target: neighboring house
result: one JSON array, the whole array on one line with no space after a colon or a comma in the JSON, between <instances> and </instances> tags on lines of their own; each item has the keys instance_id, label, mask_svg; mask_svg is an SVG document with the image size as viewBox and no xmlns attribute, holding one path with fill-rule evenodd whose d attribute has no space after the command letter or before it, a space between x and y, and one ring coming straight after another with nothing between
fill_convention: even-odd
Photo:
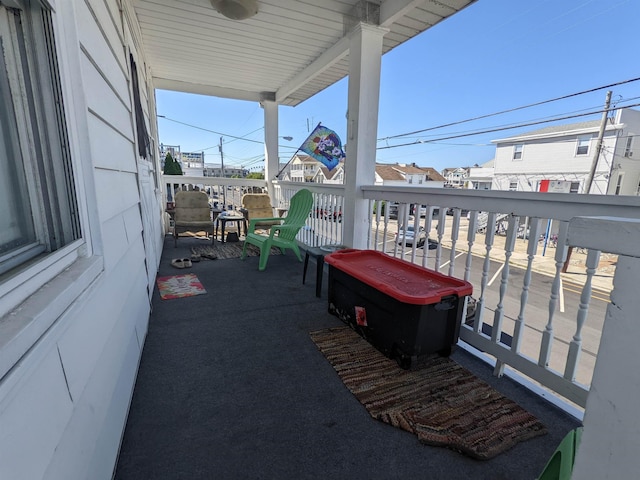
<instances>
[{"instance_id":1,"label":"neighboring house","mask_svg":"<svg viewBox=\"0 0 640 480\"><path fill-rule=\"evenodd\" d=\"M570 193L584 193L596 150L600 120L548 127L506 138L493 141L496 145L494 189L520 191L554 191ZM607 121L600 154L594 172L592 185L589 193L599 194L638 195L640 188L640 161L634 157L634 149L640 143L640 111L629 109L620 109Z\"/></svg>"},{"instance_id":2,"label":"neighboring house","mask_svg":"<svg viewBox=\"0 0 640 480\"><path fill-rule=\"evenodd\" d=\"M344 184L344 162L340 162L333 170L329 171L327 167L321 164L319 166L317 170L315 175L312 180L314 183L335 184Z\"/></svg>"},{"instance_id":3,"label":"neighboring house","mask_svg":"<svg viewBox=\"0 0 640 480\"><path fill-rule=\"evenodd\" d=\"M321 165L321 163L308 155L300 154L296 154L291 161L283 173L287 181L298 182L312 182L318 171Z\"/></svg>"},{"instance_id":4,"label":"neighboring house","mask_svg":"<svg viewBox=\"0 0 640 480\"><path fill-rule=\"evenodd\" d=\"M376 164L375 172L376 174L375 184L380 185L400 185L405 186L408 184L416 186L433 187L443 187L445 182L444 177L434 169L429 167L419 167L414 163L409 165L403 164Z\"/></svg>"},{"instance_id":5,"label":"neighboring house","mask_svg":"<svg viewBox=\"0 0 640 480\"><path fill-rule=\"evenodd\" d=\"M495 175L494 172L494 165L495 161L492 160L481 165L474 165L473 167L469 167L469 172L466 181L466 188L478 190L491 190Z\"/></svg>"},{"instance_id":6,"label":"neighboring house","mask_svg":"<svg viewBox=\"0 0 640 480\"><path fill-rule=\"evenodd\" d=\"M457 167L453 168L446 168L441 172L443 177L445 178L445 182L444 186L447 188L465 188L467 178L469 174L469 167Z\"/></svg>"},{"instance_id":7,"label":"neighboring house","mask_svg":"<svg viewBox=\"0 0 640 480\"><path fill-rule=\"evenodd\" d=\"M344 180L344 162L340 162L333 170L329 171L326 166L309 155L301 154L296 154L283 171L282 176L282 181L303 182L333 184L343 184Z\"/></svg>"}]
</instances>

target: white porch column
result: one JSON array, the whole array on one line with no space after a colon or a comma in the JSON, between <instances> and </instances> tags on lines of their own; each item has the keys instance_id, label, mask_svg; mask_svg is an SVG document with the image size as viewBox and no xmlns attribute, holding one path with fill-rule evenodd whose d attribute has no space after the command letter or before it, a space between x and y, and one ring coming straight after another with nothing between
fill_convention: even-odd
<instances>
[{"instance_id":1,"label":"white porch column","mask_svg":"<svg viewBox=\"0 0 640 480\"><path fill-rule=\"evenodd\" d=\"M268 192L273 202L275 202L274 190L272 182L279 171L278 142L278 103L273 101L264 100L260 103L264 110L265 140L265 179L267 183Z\"/></svg>"},{"instance_id":2,"label":"white porch column","mask_svg":"<svg viewBox=\"0 0 640 480\"><path fill-rule=\"evenodd\" d=\"M591 387L587 400L584 421L584 430L574 466L572 480L609 479L613 480L637 478L640 471L640 419L638 402L640 398L640 356L637 351L640 338L640 297L638 293L640 278L640 220L589 217L572 219L569 231L570 244L594 248L607 246L606 251L619 254L611 295L611 303L608 305Z\"/></svg>"},{"instance_id":3,"label":"white porch column","mask_svg":"<svg viewBox=\"0 0 640 480\"><path fill-rule=\"evenodd\" d=\"M372 185L375 181L375 168L382 46L383 37L389 30L366 24L359 23L350 34L349 65L348 107L345 171L345 197L343 210L344 232L344 243L355 248L366 248L369 228L369 220L368 201L362 198L360 187L364 185Z\"/></svg>"}]
</instances>

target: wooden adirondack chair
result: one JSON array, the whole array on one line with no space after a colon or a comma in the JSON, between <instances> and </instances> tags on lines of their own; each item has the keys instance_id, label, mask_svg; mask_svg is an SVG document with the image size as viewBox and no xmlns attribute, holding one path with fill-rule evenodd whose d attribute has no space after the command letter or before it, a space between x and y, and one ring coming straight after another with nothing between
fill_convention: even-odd
<instances>
[{"instance_id":1,"label":"wooden adirondack chair","mask_svg":"<svg viewBox=\"0 0 640 480\"><path fill-rule=\"evenodd\" d=\"M313 203L313 198L311 192L306 189L302 189L293 196L290 201L290 206L286 217L280 218L276 217L268 218L256 218L250 219L249 226L249 230L246 236L241 257L244 260L247 254L246 249L248 244L252 244L260 248L259 270L263 271L266 267L271 247L279 247L283 254L286 249L292 249L301 263L302 259L297 242L295 237L299 231L305 224L311 210ZM268 236L255 233L256 224L270 220L282 222L278 225L273 225Z\"/></svg>"}]
</instances>

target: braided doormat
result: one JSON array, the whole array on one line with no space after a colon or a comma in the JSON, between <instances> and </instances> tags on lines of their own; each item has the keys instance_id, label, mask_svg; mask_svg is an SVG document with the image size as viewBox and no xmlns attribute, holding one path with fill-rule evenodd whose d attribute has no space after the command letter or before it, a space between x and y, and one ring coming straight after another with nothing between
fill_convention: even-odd
<instances>
[{"instance_id":1,"label":"braided doormat","mask_svg":"<svg viewBox=\"0 0 640 480\"><path fill-rule=\"evenodd\" d=\"M194 254L199 255L205 258L211 258L210 256L219 259L239 258L241 256L244 242L240 241L241 242L224 242L226 243L217 242L213 245L204 245L192 247L190 251ZM260 249L252 244L247 244L247 256L260 256ZM280 249L271 247L270 255L280 255L281 253Z\"/></svg>"},{"instance_id":2,"label":"braided doormat","mask_svg":"<svg viewBox=\"0 0 640 480\"><path fill-rule=\"evenodd\" d=\"M332 365L346 386L365 407L373 418L415 434L422 443L435 446L444 446L480 460L490 459L514 446L519 442L547 433L545 428L536 418L449 358L435 357L427 360L416 370L402 370L395 361L386 357L350 328L345 326L311 332L311 338Z\"/></svg>"}]
</instances>

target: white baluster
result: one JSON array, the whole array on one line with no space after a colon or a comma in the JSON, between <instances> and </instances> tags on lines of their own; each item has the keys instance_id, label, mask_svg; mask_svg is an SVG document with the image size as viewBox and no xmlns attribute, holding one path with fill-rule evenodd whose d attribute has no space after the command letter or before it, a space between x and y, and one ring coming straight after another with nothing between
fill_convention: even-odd
<instances>
[{"instance_id":1,"label":"white baluster","mask_svg":"<svg viewBox=\"0 0 640 480\"><path fill-rule=\"evenodd\" d=\"M541 220L533 217L529 223L529 234L527 251L528 257L527 267L523 282L523 288L521 294L520 311L515 323L513 341L510 349L515 352L519 352L525 325L525 319L524 314L528 299L529 287L531 282L533 261L537 252L538 242L538 232L540 228L540 224Z\"/></svg>"},{"instance_id":2,"label":"white baluster","mask_svg":"<svg viewBox=\"0 0 640 480\"><path fill-rule=\"evenodd\" d=\"M580 301L577 316L577 326L576 331L570 343L566 366L565 367L564 378L573 381L575 380L577 366L581 355L582 339L581 332L587 317L592 289L592 281L593 277L596 272L600 257L600 251L594 250L589 250L587 255L586 264L586 281L581 293Z\"/></svg>"},{"instance_id":3,"label":"white baluster","mask_svg":"<svg viewBox=\"0 0 640 480\"><path fill-rule=\"evenodd\" d=\"M477 302L477 306L474 324L474 331L480 332L482 324L484 312L485 295L485 291L488 281L488 273L490 269L490 254L493 244L495 234L496 212L490 212L487 217L487 224L485 228L485 246L486 250L481 277L481 289L480 296Z\"/></svg>"},{"instance_id":4,"label":"white baluster","mask_svg":"<svg viewBox=\"0 0 640 480\"><path fill-rule=\"evenodd\" d=\"M494 319L492 331L492 341L496 343L500 342L502 327L504 316L504 304L503 304L506 293L510 269L510 258L512 255L515 243L516 233L516 228L515 226L517 217L510 215L508 222L508 227L505 244L505 261L502 269L500 286L499 291L499 300L494 315Z\"/></svg>"},{"instance_id":5,"label":"white baluster","mask_svg":"<svg viewBox=\"0 0 640 480\"><path fill-rule=\"evenodd\" d=\"M425 218L425 224L426 238L425 243L423 249L423 255L422 266L426 268L427 267L427 263L429 256L429 244L428 240L430 237L434 207L430 206L427 206L427 210Z\"/></svg>"},{"instance_id":6,"label":"white baluster","mask_svg":"<svg viewBox=\"0 0 640 480\"><path fill-rule=\"evenodd\" d=\"M551 349L554 336L553 325L553 319L559 298L561 285L561 270L566 258L567 247L565 243L568 229L568 222L560 222L555 258L556 273L552 285L551 294L549 304L549 318L542 335L542 340L538 363L541 366L546 368L549 363L551 353Z\"/></svg>"},{"instance_id":7,"label":"white baluster","mask_svg":"<svg viewBox=\"0 0 640 480\"><path fill-rule=\"evenodd\" d=\"M455 271L456 249L456 245L459 233L459 228L461 212L459 208L454 208L453 222L451 232L451 245L449 266L448 273L449 276L453 276Z\"/></svg>"},{"instance_id":8,"label":"white baluster","mask_svg":"<svg viewBox=\"0 0 640 480\"><path fill-rule=\"evenodd\" d=\"M383 239L381 251L386 253L388 240L389 211L389 201L385 201L384 215L383 226Z\"/></svg>"},{"instance_id":9,"label":"white baluster","mask_svg":"<svg viewBox=\"0 0 640 480\"><path fill-rule=\"evenodd\" d=\"M439 272L441 262L442 250L442 241L445 229L446 213L446 209L441 208L439 212L437 230L438 243L436 251L434 270L437 272Z\"/></svg>"},{"instance_id":10,"label":"white baluster","mask_svg":"<svg viewBox=\"0 0 640 480\"><path fill-rule=\"evenodd\" d=\"M470 281L470 276L472 261L472 248L475 242L475 238L476 234L478 218L478 211L471 211L469 215L468 230L467 240L468 242L468 249L466 261L465 268L464 281Z\"/></svg>"}]
</instances>

